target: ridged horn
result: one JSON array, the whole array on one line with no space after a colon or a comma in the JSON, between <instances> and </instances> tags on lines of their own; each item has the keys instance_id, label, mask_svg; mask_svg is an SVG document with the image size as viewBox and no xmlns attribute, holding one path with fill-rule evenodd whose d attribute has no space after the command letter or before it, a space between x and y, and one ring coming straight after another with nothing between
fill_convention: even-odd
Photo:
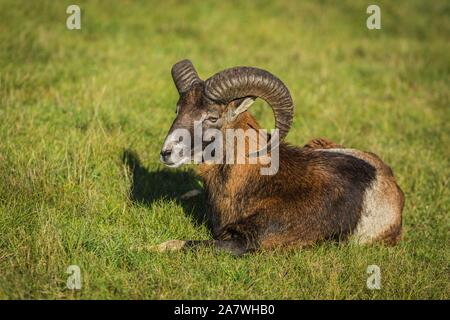
<instances>
[{"instance_id":1,"label":"ridged horn","mask_svg":"<svg viewBox=\"0 0 450 320\"><path fill-rule=\"evenodd\" d=\"M177 89L180 94L185 92L189 90L193 84L203 81L199 77L191 61L186 59L180 61L173 65L171 72L173 80Z\"/></svg>"},{"instance_id":2,"label":"ridged horn","mask_svg":"<svg viewBox=\"0 0 450 320\"><path fill-rule=\"evenodd\" d=\"M205 94L207 98L217 102L227 104L233 100L249 96L258 97L266 101L272 107L275 117L276 129L279 129L279 138L281 142L284 139L288 132L292 123L294 108L293 102L289 91L282 81L268 71L252 67L233 67L217 73L205 81Z\"/></svg>"}]
</instances>

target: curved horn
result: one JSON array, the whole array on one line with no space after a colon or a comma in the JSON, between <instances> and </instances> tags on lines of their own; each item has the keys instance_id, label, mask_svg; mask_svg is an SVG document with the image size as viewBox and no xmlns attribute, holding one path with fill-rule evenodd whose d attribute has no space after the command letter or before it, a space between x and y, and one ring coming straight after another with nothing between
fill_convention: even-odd
<instances>
[{"instance_id":1,"label":"curved horn","mask_svg":"<svg viewBox=\"0 0 450 320\"><path fill-rule=\"evenodd\" d=\"M279 129L279 137L280 141L284 139L288 132L292 123L293 114L294 108L292 99L289 91L282 81L272 74L264 70L252 67L233 67L217 73L205 81L205 93L208 98L214 101L226 104L235 99L251 96L263 98L272 108L274 113L276 125L276 129Z\"/></svg>"},{"instance_id":2,"label":"curved horn","mask_svg":"<svg viewBox=\"0 0 450 320\"><path fill-rule=\"evenodd\" d=\"M185 92L190 89L193 84L202 81L199 77L193 65L190 60L185 59L178 62L172 67L171 74L177 89L180 94Z\"/></svg>"}]
</instances>

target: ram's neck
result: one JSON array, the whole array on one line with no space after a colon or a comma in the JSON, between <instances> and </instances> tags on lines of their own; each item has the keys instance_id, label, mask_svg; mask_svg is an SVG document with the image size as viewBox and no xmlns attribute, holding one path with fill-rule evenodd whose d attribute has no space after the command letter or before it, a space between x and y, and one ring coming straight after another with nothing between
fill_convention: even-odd
<instances>
[{"instance_id":1,"label":"ram's neck","mask_svg":"<svg viewBox=\"0 0 450 320\"><path fill-rule=\"evenodd\" d=\"M223 164L201 164L197 167L197 171L204 183L205 188L208 195L209 208L208 219L211 223L214 232L218 232L223 226L239 219L243 213L236 206L235 196L239 193L248 182L253 180L252 176L259 173L260 164L248 164L247 152L240 150L240 154L244 153L245 160L245 164L228 164L224 162ZM221 131L225 140L226 134L225 129L257 130L261 128L255 119L247 112L243 112L233 124L233 126L228 126ZM224 159L226 158L225 151L228 148L224 148ZM226 145L226 140L223 144ZM246 147L249 144L245 143Z\"/></svg>"},{"instance_id":2,"label":"ram's neck","mask_svg":"<svg viewBox=\"0 0 450 320\"><path fill-rule=\"evenodd\" d=\"M227 137L226 130L230 129L235 130L240 129L244 131L251 130L255 130L256 133L261 127L253 116L248 112L244 112L231 125L225 126L222 130L223 144L225 147L227 143L226 138ZM197 168L198 174L203 177L211 173L211 171L222 170L222 172L224 168L231 169L230 167L238 166L240 168L247 165L237 164L239 165L231 164L226 164L226 152L227 148L224 148L223 153L223 164L214 164L204 163L200 164ZM243 154L239 154L239 156L245 157L246 163L248 163L247 158L249 143L248 137L246 137L244 150L242 150L242 146L238 147L237 144L237 140L234 142L232 150L236 153L234 159L236 160L238 155L237 152L239 151Z\"/></svg>"}]
</instances>

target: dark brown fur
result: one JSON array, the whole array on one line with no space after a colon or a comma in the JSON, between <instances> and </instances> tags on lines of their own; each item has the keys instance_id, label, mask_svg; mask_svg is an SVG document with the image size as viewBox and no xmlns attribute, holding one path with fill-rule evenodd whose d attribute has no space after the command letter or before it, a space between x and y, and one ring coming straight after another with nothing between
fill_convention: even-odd
<instances>
[{"instance_id":1,"label":"dark brown fur","mask_svg":"<svg viewBox=\"0 0 450 320\"><path fill-rule=\"evenodd\" d=\"M275 175L269 176L260 175L260 165L250 164L199 164L198 173L203 180L207 195L209 211L207 215L215 240L203 241L188 241L183 244L186 249L201 246L210 246L239 255L262 248L267 249L282 247L304 247L326 239L346 239L354 230L360 220L366 191L372 186L378 174L388 177L389 182L388 187L396 186L391 170L374 155L361 152L360 158L349 154L328 151L325 149L338 148L342 146L322 138L310 141L303 148L281 143L279 150L279 171ZM181 96L179 103L182 107L178 116L169 132L180 127L192 130L191 122L202 114L206 115L216 112L223 115L228 108L232 108L240 102L235 100L227 106L210 104L202 98L202 84L195 84L191 90ZM261 128L255 120L248 112L243 112L230 124L222 117L217 127L223 130L228 128L248 130ZM401 228L401 209L400 211L400 223L387 232L382 240L388 243L398 241ZM404 198L400 199L385 199L397 203Z\"/></svg>"},{"instance_id":2,"label":"dark brown fur","mask_svg":"<svg viewBox=\"0 0 450 320\"><path fill-rule=\"evenodd\" d=\"M280 170L275 176L259 176L260 165L213 165L201 164L198 171L204 182L210 208L208 215L215 239L223 240L238 239L246 251L260 248L269 248L288 246L306 246L321 240L333 237L346 237L354 228L358 221L363 199L363 192L375 177L375 169L364 161L351 156L324 152L314 152L313 147L298 148L282 143L280 147ZM234 124L234 128L250 129L259 127L254 118L247 112L240 116L239 120ZM324 147L315 140L314 145ZM336 146L327 140L328 145Z\"/></svg>"}]
</instances>

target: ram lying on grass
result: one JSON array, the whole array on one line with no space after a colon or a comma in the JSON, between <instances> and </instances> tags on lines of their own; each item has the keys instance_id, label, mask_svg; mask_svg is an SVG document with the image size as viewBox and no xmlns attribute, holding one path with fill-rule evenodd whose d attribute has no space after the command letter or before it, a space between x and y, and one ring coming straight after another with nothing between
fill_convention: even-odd
<instances>
[{"instance_id":1,"label":"ram lying on grass","mask_svg":"<svg viewBox=\"0 0 450 320\"><path fill-rule=\"evenodd\" d=\"M279 171L273 175L260 175L261 164L231 164L201 163L197 170L203 180L207 195L209 211L207 215L215 240L190 241L170 240L156 247L160 251L203 246L210 246L239 255L262 248L271 249L278 247L304 247L322 240L337 238L341 240L353 239L359 243L366 244L378 241L395 245L400 239L402 225L403 193L397 184L391 169L374 154L342 147L324 139L316 139L302 147L295 147L282 142L277 147L279 151ZM184 59L173 66L172 75L180 96L177 108L177 116L170 129L161 151L161 161L171 167L176 167L186 162L186 157L180 160L176 151L187 147L175 136L178 129L189 131L194 138L194 123L202 123L203 130L214 129L222 131L229 129L256 130L261 128L247 110L256 98L262 98L272 107L280 141L287 135L293 119L293 104L289 91L282 81L267 71L250 67L235 67L220 72L205 81L201 80L190 61ZM194 152L193 146L190 150L192 156Z\"/></svg>"}]
</instances>

